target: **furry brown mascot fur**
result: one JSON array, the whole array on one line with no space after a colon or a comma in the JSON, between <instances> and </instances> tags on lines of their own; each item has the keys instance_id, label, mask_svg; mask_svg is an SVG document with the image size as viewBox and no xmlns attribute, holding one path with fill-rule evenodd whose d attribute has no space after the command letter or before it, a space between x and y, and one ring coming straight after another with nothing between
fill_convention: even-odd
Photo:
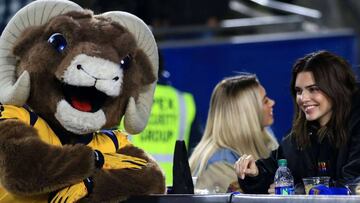
<instances>
[{"instance_id":1,"label":"furry brown mascot fur","mask_svg":"<svg viewBox=\"0 0 360 203\"><path fill-rule=\"evenodd\" d=\"M12 18L2 34L0 40L0 192L1 202L45 202L49 200L53 202L67 201L102 202L116 202L124 200L131 195L144 195L165 192L164 176L157 164L142 150L131 145L124 133L114 130L102 130L114 128L123 117L126 130L133 134L142 131L146 125L152 103L154 90L157 79L158 60L157 49L152 33L140 19L130 14L122 12L110 12L94 16L91 11L83 9L76 4L66 0L39 0L31 3L22 9Z\"/></svg>"}]
</instances>

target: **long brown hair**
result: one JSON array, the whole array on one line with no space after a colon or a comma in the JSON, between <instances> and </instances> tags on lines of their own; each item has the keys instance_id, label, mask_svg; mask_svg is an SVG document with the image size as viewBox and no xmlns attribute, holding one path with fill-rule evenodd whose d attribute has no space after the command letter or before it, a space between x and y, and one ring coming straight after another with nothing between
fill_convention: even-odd
<instances>
[{"instance_id":1,"label":"long brown hair","mask_svg":"<svg viewBox=\"0 0 360 203\"><path fill-rule=\"evenodd\" d=\"M296 95L295 84L297 75L301 72L312 72L316 84L319 88L332 102L332 110L333 112L329 121L325 126L321 127L318 131L318 136L328 136L330 143L336 147L339 147L343 145L347 142L347 122L349 117L351 106L351 101L352 95L355 91L357 89L355 76L349 64L345 60L338 56L327 51L319 51L307 55L304 57L297 60L292 68L291 93L293 98L295 111L292 132L299 147L303 147L310 144L310 139L308 130L311 124L310 121L307 121L304 113L299 107L296 102Z\"/></svg>"}]
</instances>

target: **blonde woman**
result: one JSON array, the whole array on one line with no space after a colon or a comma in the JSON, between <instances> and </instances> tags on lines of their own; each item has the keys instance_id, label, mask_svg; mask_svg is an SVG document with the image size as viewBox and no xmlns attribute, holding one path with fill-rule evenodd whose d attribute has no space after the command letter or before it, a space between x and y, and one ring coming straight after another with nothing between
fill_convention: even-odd
<instances>
[{"instance_id":1,"label":"blonde woman","mask_svg":"<svg viewBox=\"0 0 360 203\"><path fill-rule=\"evenodd\" d=\"M259 82L256 76L252 74L242 74L237 76L227 78L218 83L213 91L206 125L203 137L199 143L195 148L190 158L190 167L192 172L192 176L198 177L196 182L195 189L219 193L230 192L238 190L237 176L233 166L239 157L245 154L252 155L255 159L266 158L270 156L271 151L277 148L278 144L275 137L266 129L273 123L273 108L275 101L266 96L265 88Z\"/></svg>"}]
</instances>

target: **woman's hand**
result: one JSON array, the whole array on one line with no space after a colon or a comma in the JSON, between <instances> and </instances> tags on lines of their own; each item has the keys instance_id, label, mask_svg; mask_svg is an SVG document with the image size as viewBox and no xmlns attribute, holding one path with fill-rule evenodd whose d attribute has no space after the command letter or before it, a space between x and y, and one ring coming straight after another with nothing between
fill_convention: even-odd
<instances>
[{"instance_id":1,"label":"woman's hand","mask_svg":"<svg viewBox=\"0 0 360 203\"><path fill-rule=\"evenodd\" d=\"M244 179L246 177L244 176L256 177L258 174L259 173L258 168L256 165L255 160L251 155L244 154L238 159L234 165L235 170L237 175L240 179Z\"/></svg>"},{"instance_id":2,"label":"woman's hand","mask_svg":"<svg viewBox=\"0 0 360 203\"><path fill-rule=\"evenodd\" d=\"M268 193L271 194L275 194L275 183L273 183L269 186Z\"/></svg>"}]
</instances>

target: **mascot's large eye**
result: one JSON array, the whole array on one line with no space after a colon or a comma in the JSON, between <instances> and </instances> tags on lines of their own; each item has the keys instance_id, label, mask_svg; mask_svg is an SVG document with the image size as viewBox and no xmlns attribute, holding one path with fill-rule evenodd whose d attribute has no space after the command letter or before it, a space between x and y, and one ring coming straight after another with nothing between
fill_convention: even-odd
<instances>
[{"instance_id":1,"label":"mascot's large eye","mask_svg":"<svg viewBox=\"0 0 360 203\"><path fill-rule=\"evenodd\" d=\"M67 45L67 42L65 38L62 34L58 33L55 33L51 35L48 40L48 44L49 42L54 48L55 49L60 53L63 53Z\"/></svg>"},{"instance_id":2,"label":"mascot's large eye","mask_svg":"<svg viewBox=\"0 0 360 203\"><path fill-rule=\"evenodd\" d=\"M130 65L132 58L130 54L129 54L123 58L120 62L120 67L123 69L127 69Z\"/></svg>"}]
</instances>

